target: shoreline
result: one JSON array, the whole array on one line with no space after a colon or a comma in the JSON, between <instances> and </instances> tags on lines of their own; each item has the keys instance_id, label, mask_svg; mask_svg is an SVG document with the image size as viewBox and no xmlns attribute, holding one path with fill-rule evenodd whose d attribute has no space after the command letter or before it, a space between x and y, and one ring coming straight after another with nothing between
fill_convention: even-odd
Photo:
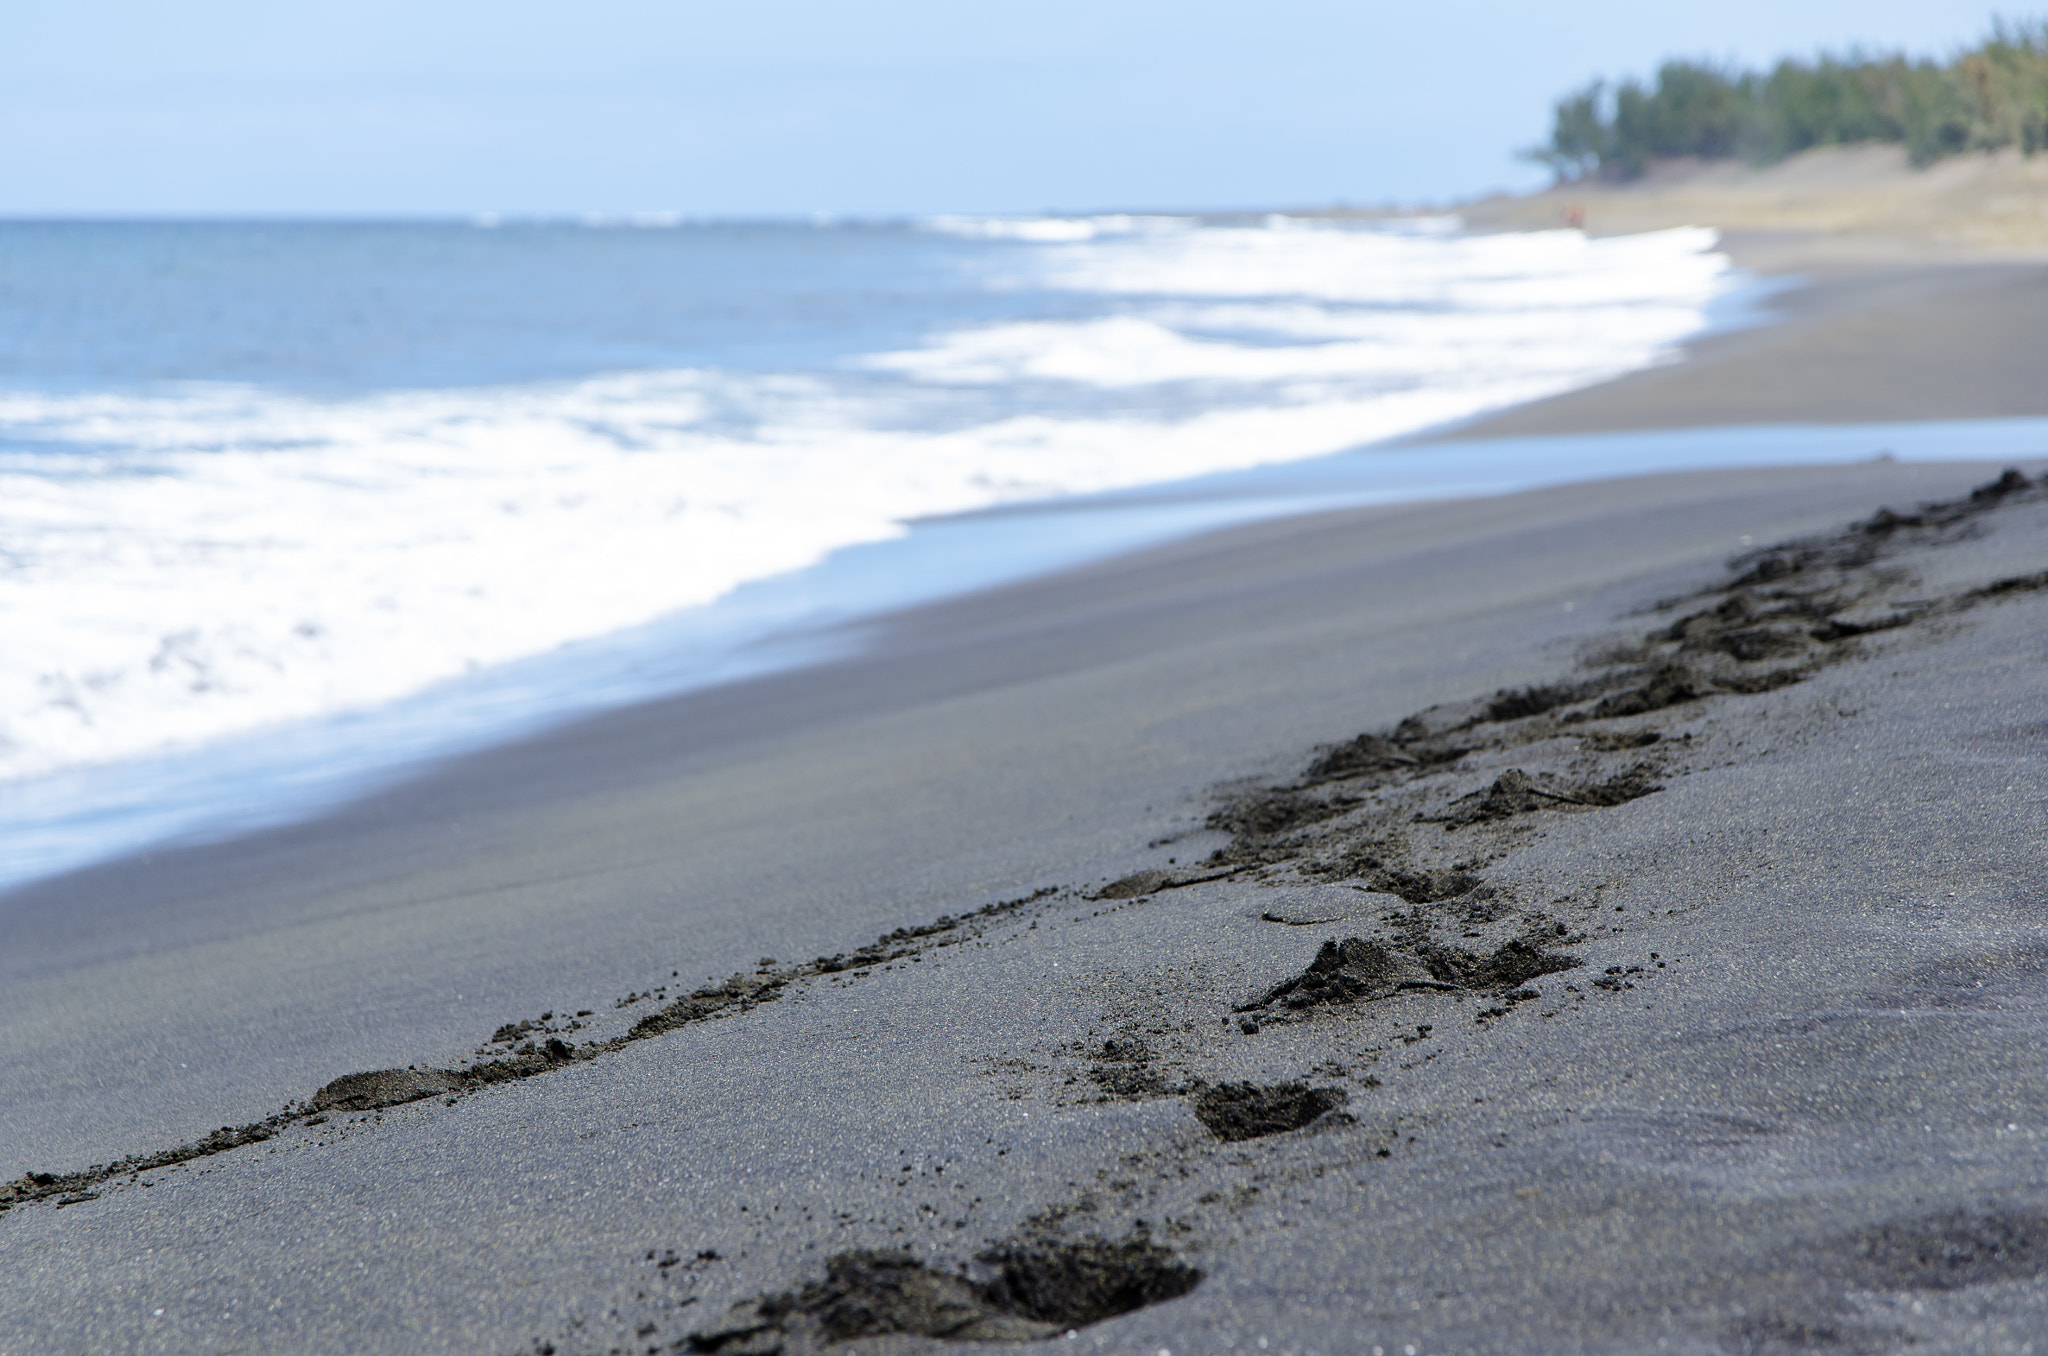
<instances>
[{"instance_id":1,"label":"shoreline","mask_svg":"<svg viewBox=\"0 0 2048 1356\"><path fill-rule=\"evenodd\" d=\"M1068 523L1012 542L1010 563L993 562L988 549L926 550L918 539L842 550L806 570L750 584L709 606L492 669L367 712L346 713L117 764L77 769L0 790L16 803L8 852L0 855L0 891L125 854L233 837L331 811L447 757L577 720L589 712L808 662L846 641L846 628L923 598L893 581L863 597L846 591L860 575L897 581L923 569L962 579L944 592L989 586L1240 520L1353 504L1498 491L1586 478L1558 438L1726 427L1734 443L1787 445L1778 461L1834 461L1823 435L1813 455L1792 447L1785 428L1817 424L1878 425L1985 418L2048 418L2048 399L2027 358L2048 342L2048 266L1981 263L1874 267L1843 262L1840 241L1803 234L1796 255L1829 262L1815 275L1785 273L1783 232L1767 237L1730 235L1730 253L1759 278L1783 282L1751 322L1718 327L1684 346L1678 361L1375 446L1390 451L1492 442L1535 465L1531 475L1486 465L1467 483L1394 467L1385 486L1361 470L1394 461L1368 449L1182 482L910 524L912 539L946 537L950 526L1034 518ZM1753 462L1743 448L1667 451L1646 440L1632 470ZM2005 457L2034 450L2022 443L1942 455ZM1911 439L1871 427L1872 455Z\"/></svg>"},{"instance_id":2,"label":"shoreline","mask_svg":"<svg viewBox=\"0 0 2048 1356\"><path fill-rule=\"evenodd\" d=\"M225 740L199 748L0 787L10 838L0 850L0 909L11 893L131 857L224 843L319 818L476 752L545 735L607 712L828 662L863 645L898 612L1068 571L1242 524L1361 507L1443 502L1643 474L1756 467L1815 467L1886 458L1925 463L2025 458L2048 446L2048 417L1634 429L1479 436L1465 425L1331 455L1161 484L998 507L910 523L902 538L843 549L808 569L747 584L716 603L492 670L382 707ZM1483 419L1548 430L1573 424L1544 402ZM1567 413L1614 398L1605 386L1555 398Z\"/></svg>"},{"instance_id":3,"label":"shoreline","mask_svg":"<svg viewBox=\"0 0 2048 1356\"><path fill-rule=\"evenodd\" d=\"M952 1334L1131 1350L1454 1343L1485 1351L1763 1348L1826 1328L1876 1351L1912 1340L2013 1347L2048 1309L2048 1251L2026 1241L1958 1276L1929 1276L1909 1259L1978 1236L2037 1238L2048 1149L2037 834L2048 490L1987 491L2008 460L2041 476L2043 446L1989 462L1870 461L1696 469L1247 520L860 622L858 645L822 662L615 710L454 759L325 815L219 844L147 852L9 892L11 943L0 993L0 1179L219 1141L204 1156L0 1191L0 1349L594 1350L647 1341L731 1355L812 1349L851 1295L896 1326L855 1330L879 1350L925 1350L949 1313ZM1686 362L1485 420L1396 454L1468 456L1511 436L1632 448L1759 435L1697 424L1665 436L1584 433L1739 402L1759 371L1828 370L1828 336L1859 326L1915 364L1913 315L1978 314L2005 292L1896 270L1808 288L1782 325L1707 338ZM1065 1287L1043 1302L1016 1294L1075 1269L1136 1287L1148 1304L1116 1314ZM1331 492L1328 468L1277 469L1261 491L1299 507Z\"/></svg>"},{"instance_id":4,"label":"shoreline","mask_svg":"<svg viewBox=\"0 0 2048 1356\"><path fill-rule=\"evenodd\" d=\"M1595 236L1711 224L1737 268L1792 284L1767 303L1773 323L1708 334L1684 346L1682 361L1478 419L1437 436L1441 439L1567 434L1661 427L2041 415L2048 412L2048 390L2031 359L2048 341L2048 167L2014 153L1962 156L1914 171L1896 146L1817 149L1761 170L1723 162L1665 164L1633 183L1569 183L1520 197L1496 196L1457 209L1473 230L1527 230L1579 221Z\"/></svg>"},{"instance_id":5,"label":"shoreline","mask_svg":"<svg viewBox=\"0 0 2048 1356\"><path fill-rule=\"evenodd\" d=\"M566 372L565 384L337 390L306 405L252 368L227 459L175 454L160 469L188 479L194 517L176 510L135 520L137 559L177 560L174 577L50 536L52 640L40 665L21 655L5 676L19 708L0 797L0 887L117 853L250 831L336 806L429 762L610 706L784 666L837 623L1271 510L1209 498L1168 517L1104 495L1024 509L1051 525L1041 539L1014 532L987 546L886 545L906 529L922 540L1021 517L936 517L1012 498L1139 480L1176 494L1173 477L1339 448L1651 361L1659 342L1689 331L1726 280L1701 231L1613 251L1576 243L1532 260L1481 244L1321 232L1331 279L1287 275L1302 243L1263 224L1219 235L1179 222L1157 248L1108 229L1112 258L1150 258L1201 296L1215 269L1171 264L1185 248L1268 270L1318 312L1355 288L1405 290L1409 265L1490 290L1515 277L1595 277L1629 296L1662 298L1645 324L1591 330L1559 349L1530 349L1478 310L1464 321L1425 304L1401 334L1443 333L1413 371L1374 346L1328 350L1315 323L1297 345L1214 343L1150 322L982 328L1000 312L1037 313L1038 300L979 302L1047 269L1035 287L1072 287L1083 312L1124 306L1086 276L1092 246L1013 242L931 224L897 223L841 261L876 270L868 319L797 342L802 308L769 326L793 346L762 368ZM17 414L64 447L86 417L110 448L212 419L202 406L115 397L105 410L31 397ZM127 471L65 480L64 463L30 454L30 497L51 467L57 507L29 511L24 549L39 560L37 513L116 519ZM744 231L716 247L682 234L659 244L671 260L781 257ZM377 477L347 469L391 441L403 453ZM824 260L855 240L823 233L790 256ZM766 316L786 301L771 277L724 284L760 288ZM983 340L1024 346L988 367L971 354ZM1328 378L1269 389L1298 359ZM1568 317L1584 310L1553 288L1543 307ZM278 535L269 520L290 508L306 529ZM162 245L145 232L124 246L148 258ZM162 617L134 601L171 587ZM1222 393L1178 384L1181 364ZM986 402L970 388L992 380L1004 395ZM387 561L406 582L380 594ZM361 537L315 524L366 523ZM210 612L194 599L234 597Z\"/></svg>"}]
</instances>

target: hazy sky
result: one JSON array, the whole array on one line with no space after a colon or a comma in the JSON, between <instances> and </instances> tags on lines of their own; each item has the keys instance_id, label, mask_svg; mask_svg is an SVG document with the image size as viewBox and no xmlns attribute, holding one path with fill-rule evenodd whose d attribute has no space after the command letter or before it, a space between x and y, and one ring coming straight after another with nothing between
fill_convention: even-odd
<instances>
[{"instance_id":1,"label":"hazy sky","mask_svg":"<svg viewBox=\"0 0 2048 1356\"><path fill-rule=\"evenodd\" d=\"M1325 0L868 0L753 0L715 5L694 0L183 0L68 0L12 8L0 46L0 214L381 214L675 210L694 214L889 213L1439 201L1539 177L1511 153L1545 135L1550 100L1592 76L1647 72L1666 54L1756 61L1854 43L1940 54L1982 35L1994 10L1970 0L1718 0L1711 4L1618 0L1405 0L1401 3Z\"/></svg>"}]
</instances>

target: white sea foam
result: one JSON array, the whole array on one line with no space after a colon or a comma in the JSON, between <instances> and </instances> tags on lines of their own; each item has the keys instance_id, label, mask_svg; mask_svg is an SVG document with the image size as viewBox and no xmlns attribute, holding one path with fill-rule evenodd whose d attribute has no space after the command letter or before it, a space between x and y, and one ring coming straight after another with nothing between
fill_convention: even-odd
<instances>
[{"instance_id":1,"label":"white sea foam","mask_svg":"<svg viewBox=\"0 0 2048 1356\"><path fill-rule=\"evenodd\" d=\"M1121 295L1312 298L1327 302L1492 310L1665 300L1697 302L1713 293L1728 266L1714 251L1715 233L1705 228L1682 228L1600 240L1569 230L1487 235L1349 230L1328 223L1273 217L1260 227L1163 226L1143 232L1099 233L1019 272L1013 282Z\"/></svg>"},{"instance_id":2,"label":"white sea foam","mask_svg":"<svg viewBox=\"0 0 2048 1356\"><path fill-rule=\"evenodd\" d=\"M1181 381L1283 382L1333 378L1389 391L1486 372L1583 382L1645 364L1700 326L1703 309L1729 285L1728 266L1708 230L1682 229L1603 241L1569 231L1466 237L1419 230L1383 234L1274 217L1259 227L1205 227L1166 219L1134 232L1129 218L1077 222L1072 246L1035 257L1008 284L1158 300L1118 315L1074 321L1024 321L961 331L914 351L875 355L869 365L931 382L985 384L1036 379L1125 387ZM1006 220L991 224L1020 239L1062 223Z\"/></svg>"},{"instance_id":3,"label":"white sea foam","mask_svg":"<svg viewBox=\"0 0 2048 1356\"><path fill-rule=\"evenodd\" d=\"M1196 225L1191 219L1176 217L1140 217L1120 214L1089 217L988 217L944 216L933 218L923 224L933 232L972 239L1013 240L1037 243L1064 243L1091 240L1103 235L1127 234L1140 231L1182 229Z\"/></svg>"},{"instance_id":4,"label":"white sea foam","mask_svg":"<svg viewBox=\"0 0 2048 1356\"><path fill-rule=\"evenodd\" d=\"M1152 218L947 220L945 232L1015 243L990 285L1115 299L1116 314L1007 321L934 334L917 348L867 357L842 374L764 376L712 371L641 372L548 385L415 392L324 400L235 386L186 387L149 394L0 394L0 428L18 450L0 458L0 780L202 744L268 725L378 705L469 672L625 628L900 530L908 518L1309 457L1570 388L1657 361L1696 329L1730 275L1704 231L1596 241L1569 232L1467 238L1430 225L1380 233L1288 221L1224 227ZM1029 383L1117 395L1111 402L1015 399ZM999 410L966 397L1006 393Z\"/></svg>"}]
</instances>

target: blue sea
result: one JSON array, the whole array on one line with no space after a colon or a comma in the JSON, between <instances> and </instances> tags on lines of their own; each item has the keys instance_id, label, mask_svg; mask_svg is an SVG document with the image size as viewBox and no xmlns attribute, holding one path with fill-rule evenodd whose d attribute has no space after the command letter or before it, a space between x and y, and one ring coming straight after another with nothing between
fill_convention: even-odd
<instances>
[{"instance_id":1,"label":"blue sea","mask_svg":"<svg viewBox=\"0 0 2048 1356\"><path fill-rule=\"evenodd\" d=\"M769 222L0 223L0 887L159 842L203 840L314 812L429 760L598 708L811 660L852 644L851 619L1208 526L1299 507L1503 488L1670 463L1869 454L1870 432L1818 453L1787 432L1737 451L1593 440L1390 451L1386 441L1672 359L1678 344L1742 312L1746 285L1703 229L1594 240L1572 230L1474 236L1449 219L1105 217Z\"/></svg>"}]
</instances>

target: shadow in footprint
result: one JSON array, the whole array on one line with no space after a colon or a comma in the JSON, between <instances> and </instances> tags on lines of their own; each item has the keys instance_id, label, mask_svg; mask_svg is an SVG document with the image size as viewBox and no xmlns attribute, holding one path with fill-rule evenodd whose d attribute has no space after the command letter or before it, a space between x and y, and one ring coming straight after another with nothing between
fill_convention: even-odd
<instances>
[{"instance_id":1,"label":"shadow in footprint","mask_svg":"<svg viewBox=\"0 0 2048 1356\"><path fill-rule=\"evenodd\" d=\"M1218 1139L1230 1143L1303 1129L1316 1123L1349 1122L1350 1117L1340 1110L1349 1102L1345 1090L1333 1087L1313 1088L1299 1081L1270 1085L1226 1083L1200 1087L1190 1099L1197 1119Z\"/></svg>"},{"instance_id":2,"label":"shadow in footprint","mask_svg":"<svg viewBox=\"0 0 2048 1356\"><path fill-rule=\"evenodd\" d=\"M1187 1294L1199 1284L1203 1273L1145 1238L1120 1242L1024 1240L1001 1244L977 1256L984 1276L936 1271L904 1252L847 1251L830 1258L823 1280L736 1306L720 1328L690 1334L685 1350L722 1356L767 1356L872 1337L899 1335L977 1342L1039 1340Z\"/></svg>"}]
</instances>

